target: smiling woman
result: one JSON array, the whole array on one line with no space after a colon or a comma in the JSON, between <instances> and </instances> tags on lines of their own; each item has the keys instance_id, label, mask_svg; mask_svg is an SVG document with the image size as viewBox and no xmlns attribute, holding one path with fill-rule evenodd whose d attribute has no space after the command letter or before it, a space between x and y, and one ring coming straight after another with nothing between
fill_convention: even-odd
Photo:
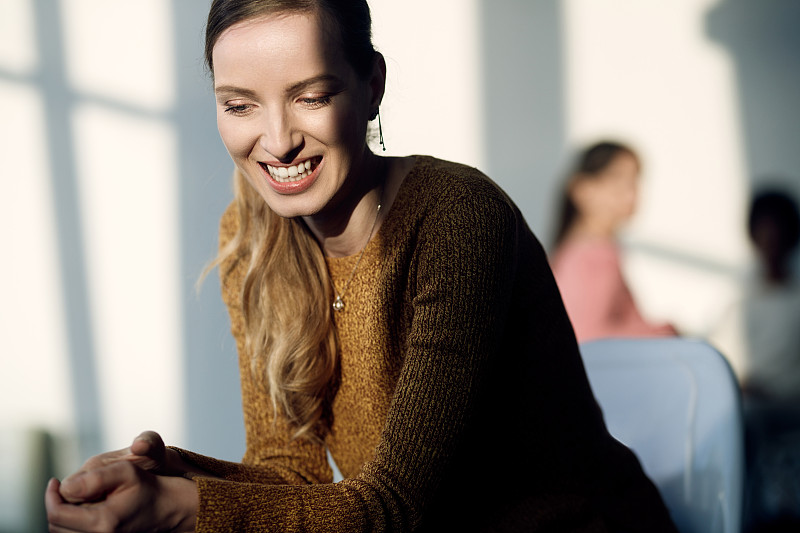
<instances>
[{"instance_id":1,"label":"smiling woman","mask_svg":"<svg viewBox=\"0 0 800 533\"><path fill-rule=\"evenodd\" d=\"M377 116L385 85L386 63L371 45L369 8L364 0L214 0L208 19L206 57L214 78L219 132L235 166L236 198L221 219L218 264L239 356L247 447L242 463L229 463L164 445L157 433L144 433L127 449L97 456L62 483L52 479L45 495L51 531L117 530L240 531L674 531L665 507L631 452L609 436L589 387L578 348L543 251L514 204L492 181L475 169L426 156L387 158L371 153L366 141L368 122ZM334 484L325 451L334 458L345 479Z\"/></svg>"}]
</instances>

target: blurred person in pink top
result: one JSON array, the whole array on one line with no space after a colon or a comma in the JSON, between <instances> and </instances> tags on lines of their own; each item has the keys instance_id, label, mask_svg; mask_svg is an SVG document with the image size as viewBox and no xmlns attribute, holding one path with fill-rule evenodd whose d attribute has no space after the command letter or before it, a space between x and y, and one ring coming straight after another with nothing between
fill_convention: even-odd
<instances>
[{"instance_id":1,"label":"blurred person in pink top","mask_svg":"<svg viewBox=\"0 0 800 533\"><path fill-rule=\"evenodd\" d=\"M606 141L590 146L580 156L574 169L566 183L551 265L564 302L579 342L606 337L643 337L676 335L675 329L670 324L652 324L643 318L623 277L616 235L620 227L631 218L636 206L640 168L640 162L635 152L625 145Z\"/></svg>"}]
</instances>

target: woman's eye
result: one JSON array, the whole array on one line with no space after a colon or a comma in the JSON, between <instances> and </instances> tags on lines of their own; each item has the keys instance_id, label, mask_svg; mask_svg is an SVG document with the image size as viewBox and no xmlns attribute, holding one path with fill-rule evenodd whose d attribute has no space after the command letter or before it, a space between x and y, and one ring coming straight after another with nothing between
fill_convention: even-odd
<instances>
[{"instance_id":1,"label":"woman's eye","mask_svg":"<svg viewBox=\"0 0 800 533\"><path fill-rule=\"evenodd\" d=\"M245 104L237 104L233 105L226 105L224 112L236 116L240 116L246 114L249 110L249 106Z\"/></svg>"},{"instance_id":2,"label":"woman's eye","mask_svg":"<svg viewBox=\"0 0 800 533\"><path fill-rule=\"evenodd\" d=\"M321 97L303 97L299 99L299 102L307 108L310 109L318 109L326 106L330 104L331 100L331 96L323 96Z\"/></svg>"}]
</instances>

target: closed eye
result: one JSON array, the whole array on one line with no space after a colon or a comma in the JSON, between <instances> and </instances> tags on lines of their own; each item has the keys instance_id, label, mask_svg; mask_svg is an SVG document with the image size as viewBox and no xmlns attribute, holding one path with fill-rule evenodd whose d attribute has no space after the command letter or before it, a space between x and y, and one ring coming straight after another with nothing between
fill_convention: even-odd
<instances>
[{"instance_id":1,"label":"closed eye","mask_svg":"<svg viewBox=\"0 0 800 533\"><path fill-rule=\"evenodd\" d=\"M250 106L245 104L238 104L234 105L226 105L224 111L226 113L236 116L242 116L246 114L250 110Z\"/></svg>"},{"instance_id":2,"label":"closed eye","mask_svg":"<svg viewBox=\"0 0 800 533\"><path fill-rule=\"evenodd\" d=\"M303 97L299 98L299 102L307 108L310 109L318 109L326 106L330 104L332 99L330 95L319 97Z\"/></svg>"}]
</instances>

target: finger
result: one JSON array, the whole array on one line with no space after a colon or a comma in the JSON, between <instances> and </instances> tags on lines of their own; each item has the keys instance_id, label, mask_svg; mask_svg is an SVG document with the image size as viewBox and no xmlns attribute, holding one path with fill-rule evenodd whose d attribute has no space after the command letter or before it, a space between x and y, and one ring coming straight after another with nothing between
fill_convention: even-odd
<instances>
[{"instance_id":1,"label":"finger","mask_svg":"<svg viewBox=\"0 0 800 533\"><path fill-rule=\"evenodd\" d=\"M66 479L61 483L60 494L68 502L73 503L94 502L102 500L107 494L122 486L133 483L137 478L137 467L126 461L118 461L92 470L75 474Z\"/></svg>"},{"instance_id":2,"label":"finger","mask_svg":"<svg viewBox=\"0 0 800 533\"><path fill-rule=\"evenodd\" d=\"M119 460L123 458L131 453L130 448L125 448L97 455L89 458L75 474L82 472L91 470Z\"/></svg>"},{"instance_id":3,"label":"finger","mask_svg":"<svg viewBox=\"0 0 800 533\"><path fill-rule=\"evenodd\" d=\"M146 455L152 457L157 457L164 454L165 444L159 434L153 431L145 431L135 438L130 448L132 454L137 455Z\"/></svg>"},{"instance_id":4,"label":"finger","mask_svg":"<svg viewBox=\"0 0 800 533\"><path fill-rule=\"evenodd\" d=\"M146 470L151 470L160 471L165 467L166 457L166 449L162 439L159 434L153 431L146 431L135 438L130 448L131 455L125 458L129 461Z\"/></svg>"},{"instance_id":5,"label":"finger","mask_svg":"<svg viewBox=\"0 0 800 533\"><path fill-rule=\"evenodd\" d=\"M45 505L48 510L52 507L54 507L58 504L63 503L63 500L59 492L60 483L57 479L53 478L49 480L49 481L46 487L45 494Z\"/></svg>"},{"instance_id":6,"label":"finger","mask_svg":"<svg viewBox=\"0 0 800 533\"><path fill-rule=\"evenodd\" d=\"M76 505L63 502L48 511L47 515L48 521L48 528L51 533L83 533L91 531L114 531L118 522L114 516L101 507L92 504Z\"/></svg>"},{"instance_id":7,"label":"finger","mask_svg":"<svg viewBox=\"0 0 800 533\"><path fill-rule=\"evenodd\" d=\"M56 479L51 479L47 485L45 493L45 504L50 533L75 533L81 531L67 526L67 524L76 525L79 518L85 518L85 509L68 503L64 501L59 492L60 482Z\"/></svg>"},{"instance_id":8,"label":"finger","mask_svg":"<svg viewBox=\"0 0 800 533\"><path fill-rule=\"evenodd\" d=\"M67 477L61 482L61 486L71 486L81 482L77 479L87 473L106 466L113 463L123 460L131 455L129 449L122 449L95 456L86 461L83 466L79 470ZM82 503L78 500L70 499L70 503ZM72 493L69 498L73 498Z\"/></svg>"},{"instance_id":9,"label":"finger","mask_svg":"<svg viewBox=\"0 0 800 533\"><path fill-rule=\"evenodd\" d=\"M83 533L78 530L71 529L62 527L54 524L49 524L48 531L50 533Z\"/></svg>"}]
</instances>

